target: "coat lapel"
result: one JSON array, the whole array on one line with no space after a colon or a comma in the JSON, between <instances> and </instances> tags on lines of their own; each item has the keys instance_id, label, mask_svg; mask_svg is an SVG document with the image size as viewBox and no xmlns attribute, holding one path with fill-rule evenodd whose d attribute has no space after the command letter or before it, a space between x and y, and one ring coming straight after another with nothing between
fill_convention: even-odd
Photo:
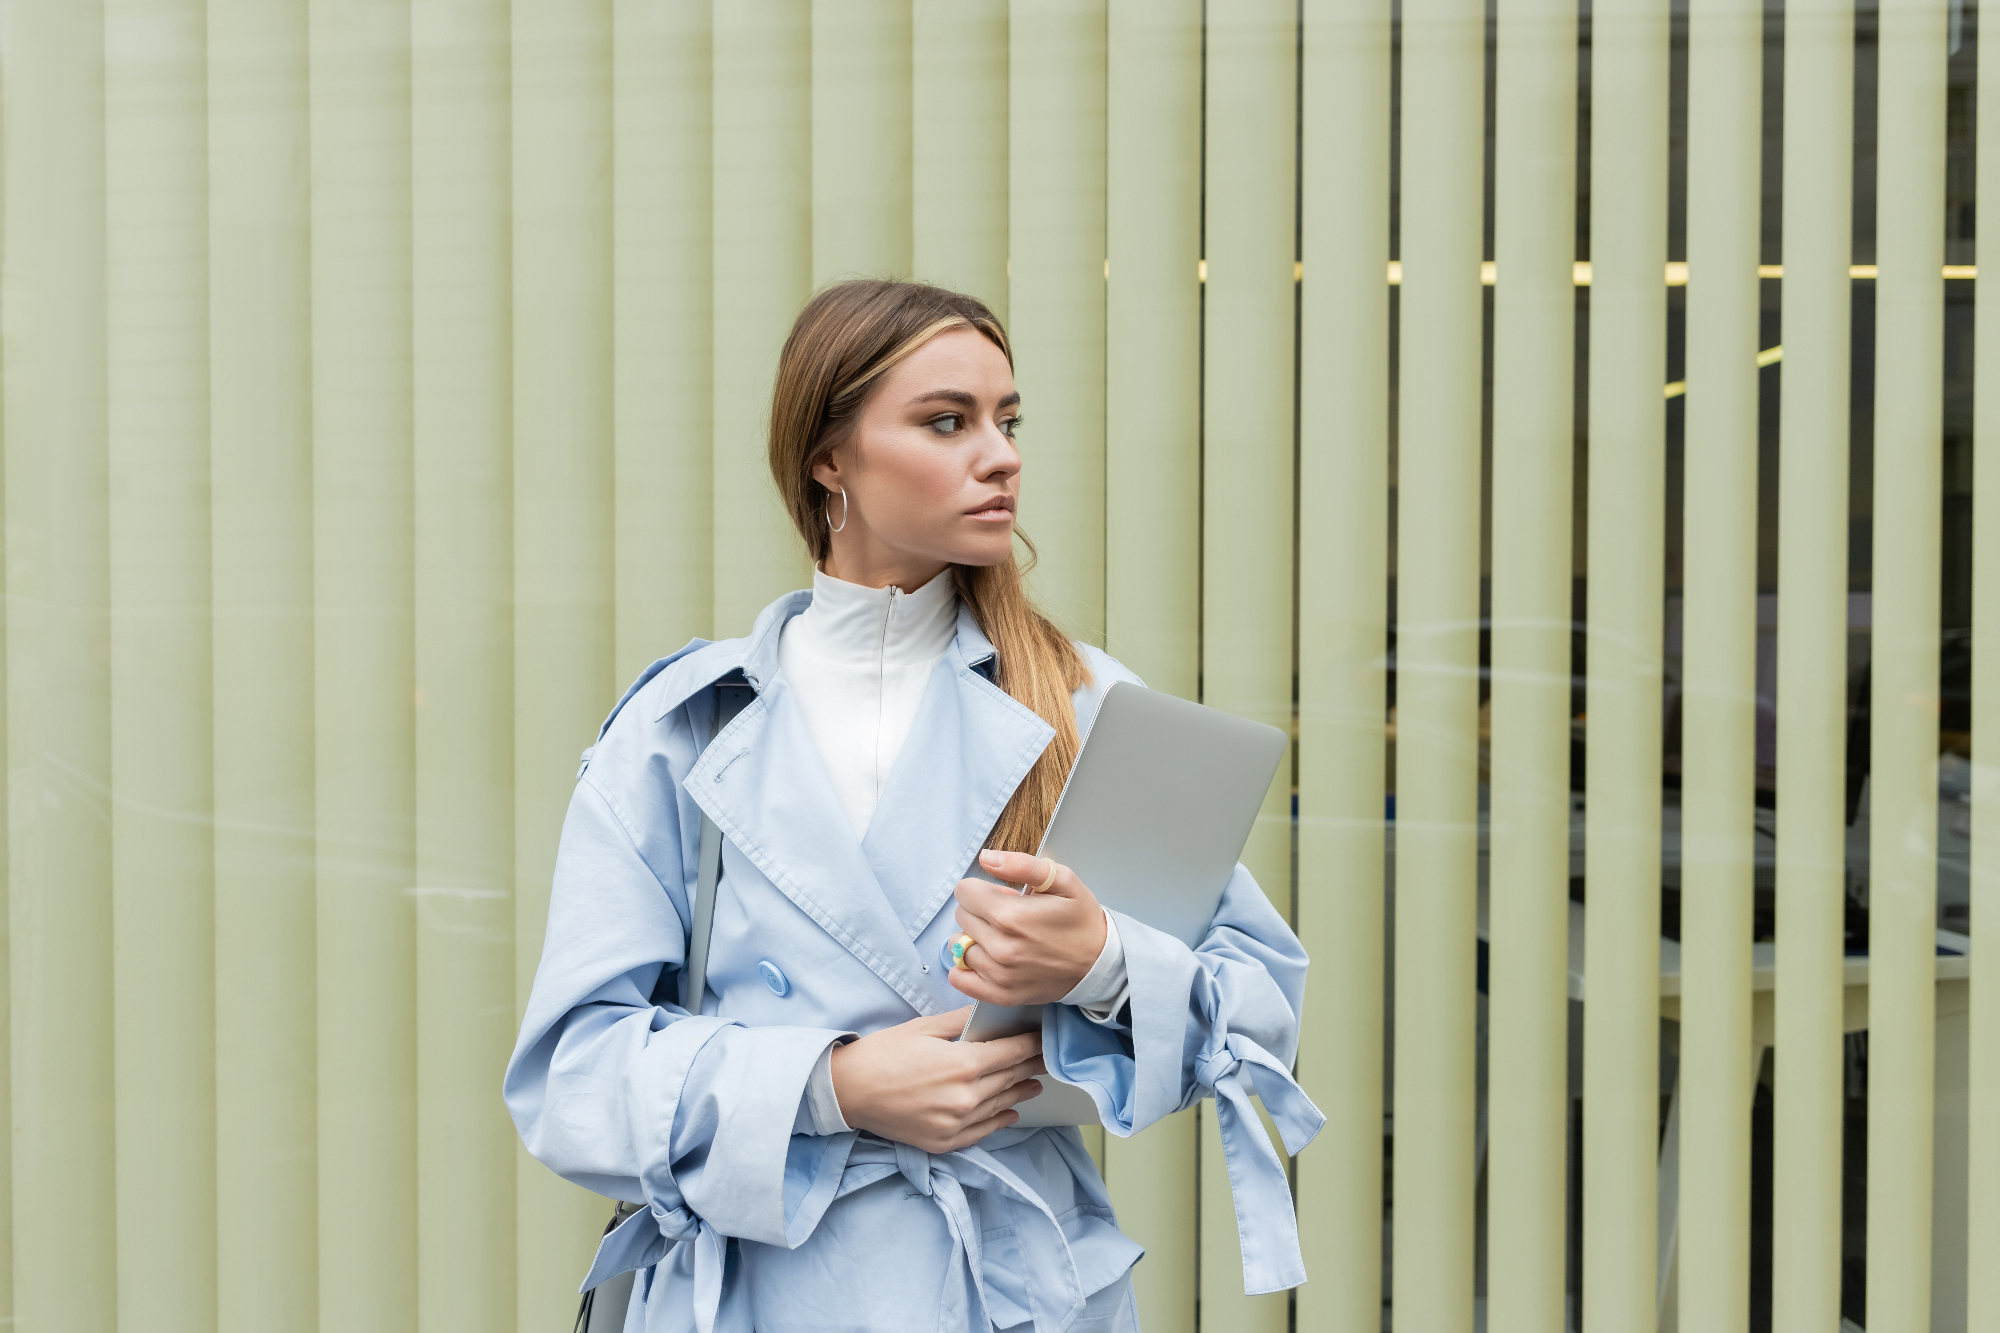
<instances>
[{"instance_id":1,"label":"coat lapel","mask_svg":"<svg viewBox=\"0 0 2000 1333\"><path fill-rule=\"evenodd\" d=\"M869 862L839 806L798 707L781 675L768 677L756 700L708 747L685 781L689 794L765 877L874 973L922 1013L934 1012L916 949L899 924Z\"/></svg>"},{"instance_id":2,"label":"coat lapel","mask_svg":"<svg viewBox=\"0 0 2000 1333\"><path fill-rule=\"evenodd\" d=\"M962 638L938 662L907 739L893 765L861 846L906 937L915 939L933 919L969 868L1011 795L1055 734L1046 722L985 679L958 649Z\"/></svg>"},{"instance_id":3,"label":"coat lapel","mask_svg":"<svg viewBox=\"0 0 2000 1333\"><path fill-rule=\"evenodd\" d=\"M1015 789L1054 735L1052 727L989 681L993 648L961 605L956 637L934 671L908 739L894 764L865 840L855 840L794 698L776 666L778 632L811 599L808 593L790 595L761 614L739 660L758 697L705 750L685 780L685 789L740 851L784 894L921 1014L941 1012L914 940L935 917L968 867Z\"/></svg>"}]
</instances>

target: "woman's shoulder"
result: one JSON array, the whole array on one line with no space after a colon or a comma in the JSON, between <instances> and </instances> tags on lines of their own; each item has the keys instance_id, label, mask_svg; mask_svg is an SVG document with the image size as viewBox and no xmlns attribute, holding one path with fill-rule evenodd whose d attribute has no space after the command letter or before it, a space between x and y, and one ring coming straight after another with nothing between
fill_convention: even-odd
<instances>
[{"instance_id":1,"label":"woman's shoulder","mask_svg":"<svg viewBox=\"0 0 2000 1333\"><path fill-rule=\"evenodd\" d=\"M1083 688L1095 690L1099 695L1113 683L1123 681L1144 687L1144 681L1117 659L1103 650L1083 641L1072 641L1083 657L1093 679Z\"/></svg>"},{"instance_id":2,"label":"woman's shoulder","mask_svg":"<svg viewBox=\"0 0 2000 1333\"><path fill-rule=\"evenodd\" d=\"M1073 692L1072 699L1079 725L1084 731L1088 730L1106 693L1114 683L1125 682L1144 688L1144 682L1137 675L1111 655L1087 643L1074 641L1090 673L1090 679Z\"/></svg>"},{"instance_id":3,"label":"woman's shoulder","mask_svg":"<svg viewBox=\"0 0 2000 1333\"><path fill-rule=\"evenodd\" d=\"M591 751L586 752L586 766L601 780L635 763L643 767L662 758L685 766L695 758L694 723L707 724L707 709L698 706L712 686L726 679L739 678L746 639L712 641L696 638L679 650L650 664L627 688L601 724Z\"/></svg>"}]
</instances>

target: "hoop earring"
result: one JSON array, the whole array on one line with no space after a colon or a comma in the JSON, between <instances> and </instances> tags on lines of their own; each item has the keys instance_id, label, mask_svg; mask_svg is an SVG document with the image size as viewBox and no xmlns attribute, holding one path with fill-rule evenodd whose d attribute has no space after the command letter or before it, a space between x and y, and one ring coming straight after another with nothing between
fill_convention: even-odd
<instances>
[{"instance_id":1,"label":"hoop earring","mask_svg":"<svg viewBox=\"0 0 2000 1333\"><path fill-rule=\"evenodd\" d=\"M849 506L848 500L843 489L838 491L843 501L843 516L841 524L836 527L831 523L830 506L825 507L824 516L829 532L837 533L843 530L848 520Z\"/></svg>"}]
</instances>

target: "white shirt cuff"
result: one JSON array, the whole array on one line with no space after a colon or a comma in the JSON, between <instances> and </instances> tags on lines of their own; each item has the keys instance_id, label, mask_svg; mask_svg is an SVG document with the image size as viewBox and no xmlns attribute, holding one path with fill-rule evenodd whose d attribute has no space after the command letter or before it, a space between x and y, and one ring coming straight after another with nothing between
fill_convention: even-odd
<instances>
[{"instance_id":1,"label":"white shirt cuff","mask_svg":"<svg viewBox=\"0 0 2000 1333\"><path fill-rule=\"evenodd\" d=\"M1086 975L1060 1001L1077 1006L1087 1018L1100 1024L1110 1024L1130 998L1130 984L1124 950L1115 919L1108 909L1104 909L1106 925L1106 937L1098 958Z\"/></svg>"},{"instance_id":2,"label":"white shirt cuff","mask_svg":"<svg viewBox=\"0 0 2000 1333\"><path fill-rule=\"evenodd\" d=\"M831 1052L837 1042L823 1050L807 1083L793 1130L793 1134L824 1135L844 1132L852 1128L845 1121L840 1109L831 1074Z\"/></svg>"}]
</instances>

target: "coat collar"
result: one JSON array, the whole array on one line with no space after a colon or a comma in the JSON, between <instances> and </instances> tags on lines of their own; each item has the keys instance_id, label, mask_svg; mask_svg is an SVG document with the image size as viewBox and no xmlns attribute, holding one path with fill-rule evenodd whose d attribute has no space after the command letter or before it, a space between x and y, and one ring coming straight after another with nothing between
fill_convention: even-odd
<instances>
[{"instance_id":1,"label":"coat collar","mask_svg":"<svg viewBox=\"0 0 2000 1333\"><path fill-rule=\"evenodd\" d=\"M658 718L711 684L740 672L758 695L704 752L684 782L686 791L765 877L921 1014L942 1011L915 941L947 901L1017 786L1053 737L1053 727L991 682L994 648L962 604L953 642L934 669L907 741L893 765L866 840L857 840L839 805L795 701L777 667L777 641L784 622L810 604L809 590L784 595L763 610L747 638L711 645L672 664L677 676L654 702Z\"/></svg>"}]
</instances>

